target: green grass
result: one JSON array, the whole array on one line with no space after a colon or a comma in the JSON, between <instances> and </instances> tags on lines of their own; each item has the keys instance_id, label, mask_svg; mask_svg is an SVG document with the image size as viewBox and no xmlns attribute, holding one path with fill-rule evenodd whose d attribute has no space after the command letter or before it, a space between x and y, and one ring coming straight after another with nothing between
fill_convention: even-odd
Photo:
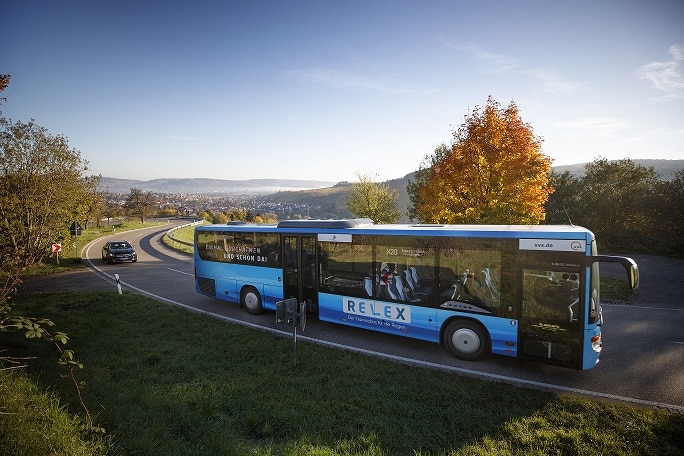
<instances>
[{"instance_id":1,"label":"green grass","mask_svg":"<svg viewBox=\"0 0 684 456\"><path fill-rule=\"evenodd\" d=\"M111 436L111 454L179 455L252 454L285 455L334 455L609 454L618 455L683 454L684 415L582 399L397 364L348 352L334 350L301 342L297 345L298 365L292 367L292 341L198 315L133 294L98 293L17 296L16 311L48 317L72 337L68 345L85 366L76 376L85 383L82 394L98 425L104 427ZM32 361L31 373L43 387L52 389L73 414L80 411L73 387L59 376L50 355ZM43 343L0 335L0 346L8 346L16 356L28 356L47 350Z\"/></svg>"},{"instance_id":2,"label":"green grass","mask_svg":"<svg viewBox=\"0 0 684 456\"><path fill-rule=\"evenodd\" d=\"M108 438L102 435L85 433L82 429L84 423L78 416L69 414L60 404L55 394L43 392L28 376L15 372L0 371L0 454L17 456L50 455L105 455L109 445Z\"/></svg>"},{"instance_id":3,"label":"green grass","mask_svg":"<svg viewBox=\"0 0 684 456\"><path fill-rule=\"evenodd\" d=\"M604 276L600 276L600 283L601 301L609 301L630 302L634 292L629 286L626 281Z\"/></svg>"}]
</instances>

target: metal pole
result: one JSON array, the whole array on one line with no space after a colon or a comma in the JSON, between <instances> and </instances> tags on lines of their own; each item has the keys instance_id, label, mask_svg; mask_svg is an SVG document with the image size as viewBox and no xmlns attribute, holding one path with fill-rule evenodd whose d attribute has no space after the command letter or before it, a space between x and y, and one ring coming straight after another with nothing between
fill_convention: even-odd
<instances>
[{"instance_id":1,"label":"metal pole","mask_svg":"<svg viewBox=\"0 0 684 456\"><path fill-rule=\"evenodd\" d=\"M80 263L81 261L80 253L78 249L78 236L75 236L75 243L76 257L74 260L75 263Z\"/></svg>"},{"instance_id":2,"label":"metal pole","mask_svg":"<svg viewBox=\"0 0 684 456\"><path fill-rule=\"evenodd\" d=\"M296 310L292 320L293 322L293 367L296 367L297 361L297 349L296 351L297 343L297 336L296 321L297 319L296 314Z\"/></svg>"}]
</instances>

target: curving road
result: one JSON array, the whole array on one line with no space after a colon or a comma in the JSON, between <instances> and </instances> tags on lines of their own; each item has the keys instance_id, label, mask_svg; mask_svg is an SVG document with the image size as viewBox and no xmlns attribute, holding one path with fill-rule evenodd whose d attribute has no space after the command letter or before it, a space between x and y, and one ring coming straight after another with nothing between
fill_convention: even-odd
<instances>
[{"instance_id":1,"label":"curving road","mask_svg":"<svg viewBox=\"0 0 684 456\"><path fill-rule=\"evenodd\" d=\"M472 363L456 359L439 345L341 326L309 319L304 335L299 333L298 339L331 346L360 351L375 356L387 357L399 361L487 379L641 405L662 408L684 413L684 310L661 306L656 303L640 306L604 305L604 346L600 364L590 371L578 371L503 357L491 356L480 362ZM83 256L93 271L114 285L114 275L118 274L122 287L198 312L206 313L223 320L252 326L259 329L291 335L291 326L276 326L274 313L269 312L256 316L249 315L238 306L201 295L195 291L192 258L169 249L161 243L161 238L171 225L166 225L112 236L95 241L84 248ZM106 265L100 258L101 247L107 239L124 237L138 249L138 263ZM176 225L188 222L178 220L171 222Z\"/></svg>"}]
</instances>

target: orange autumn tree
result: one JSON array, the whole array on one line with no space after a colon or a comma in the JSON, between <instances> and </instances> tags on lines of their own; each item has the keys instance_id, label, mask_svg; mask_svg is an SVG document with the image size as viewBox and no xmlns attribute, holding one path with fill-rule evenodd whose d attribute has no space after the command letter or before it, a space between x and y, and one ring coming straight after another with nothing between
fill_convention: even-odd
<instances>
[{"instance_id":1,"label":"orange autumn tree","mask_svg":"<svg viewBox=\"0 0 684 456\"><path fill-rule=\"evenodd\" d=\"M407 188L412 205L409 209L409 215L425 223L486 224L538 224L545 219L544 206L552 189L549 183L548 174L552 160L541 151L542 140L534 135L532 127L521 120L517 106L513 101L504 110L490 95L484 108L476 107L457 131L453 132L454 142L450 149L444 145L437 148L433 156L428 156L416 174L416 178Z\"/></svg>"}]
</instances>

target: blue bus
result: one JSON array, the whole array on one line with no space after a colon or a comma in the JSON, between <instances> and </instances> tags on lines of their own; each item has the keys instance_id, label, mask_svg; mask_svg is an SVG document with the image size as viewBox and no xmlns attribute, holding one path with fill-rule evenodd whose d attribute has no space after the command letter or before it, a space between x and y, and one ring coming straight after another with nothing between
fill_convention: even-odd
<instances>
[{"instance_id":1,"label":"blue bus","mask_svg":"<svg viewBox=\"0 0 684 456\"><path fill-rule=\"evenodd\" d=\"M196 288L199 293L238 304L251 314L260 314L264 309L275 310L277 301L292 297L306 303L307 313L325 321L443 344L453 355L465 360L479 360L490 353L533 360L583 370L592 368L598 361L602 345L601 333L602 315L599 303L599 262L617 262L625 268L630 286L637 288L639 275L636 263L628 257L598 255L593 233L583 227L539 225L524 226L482 225L375 224L368 219L339 220L287 220L274 225L261 225L233 222L223 225L206 225L195 228L194 255Z\"/></svg>"}]
</instances>

